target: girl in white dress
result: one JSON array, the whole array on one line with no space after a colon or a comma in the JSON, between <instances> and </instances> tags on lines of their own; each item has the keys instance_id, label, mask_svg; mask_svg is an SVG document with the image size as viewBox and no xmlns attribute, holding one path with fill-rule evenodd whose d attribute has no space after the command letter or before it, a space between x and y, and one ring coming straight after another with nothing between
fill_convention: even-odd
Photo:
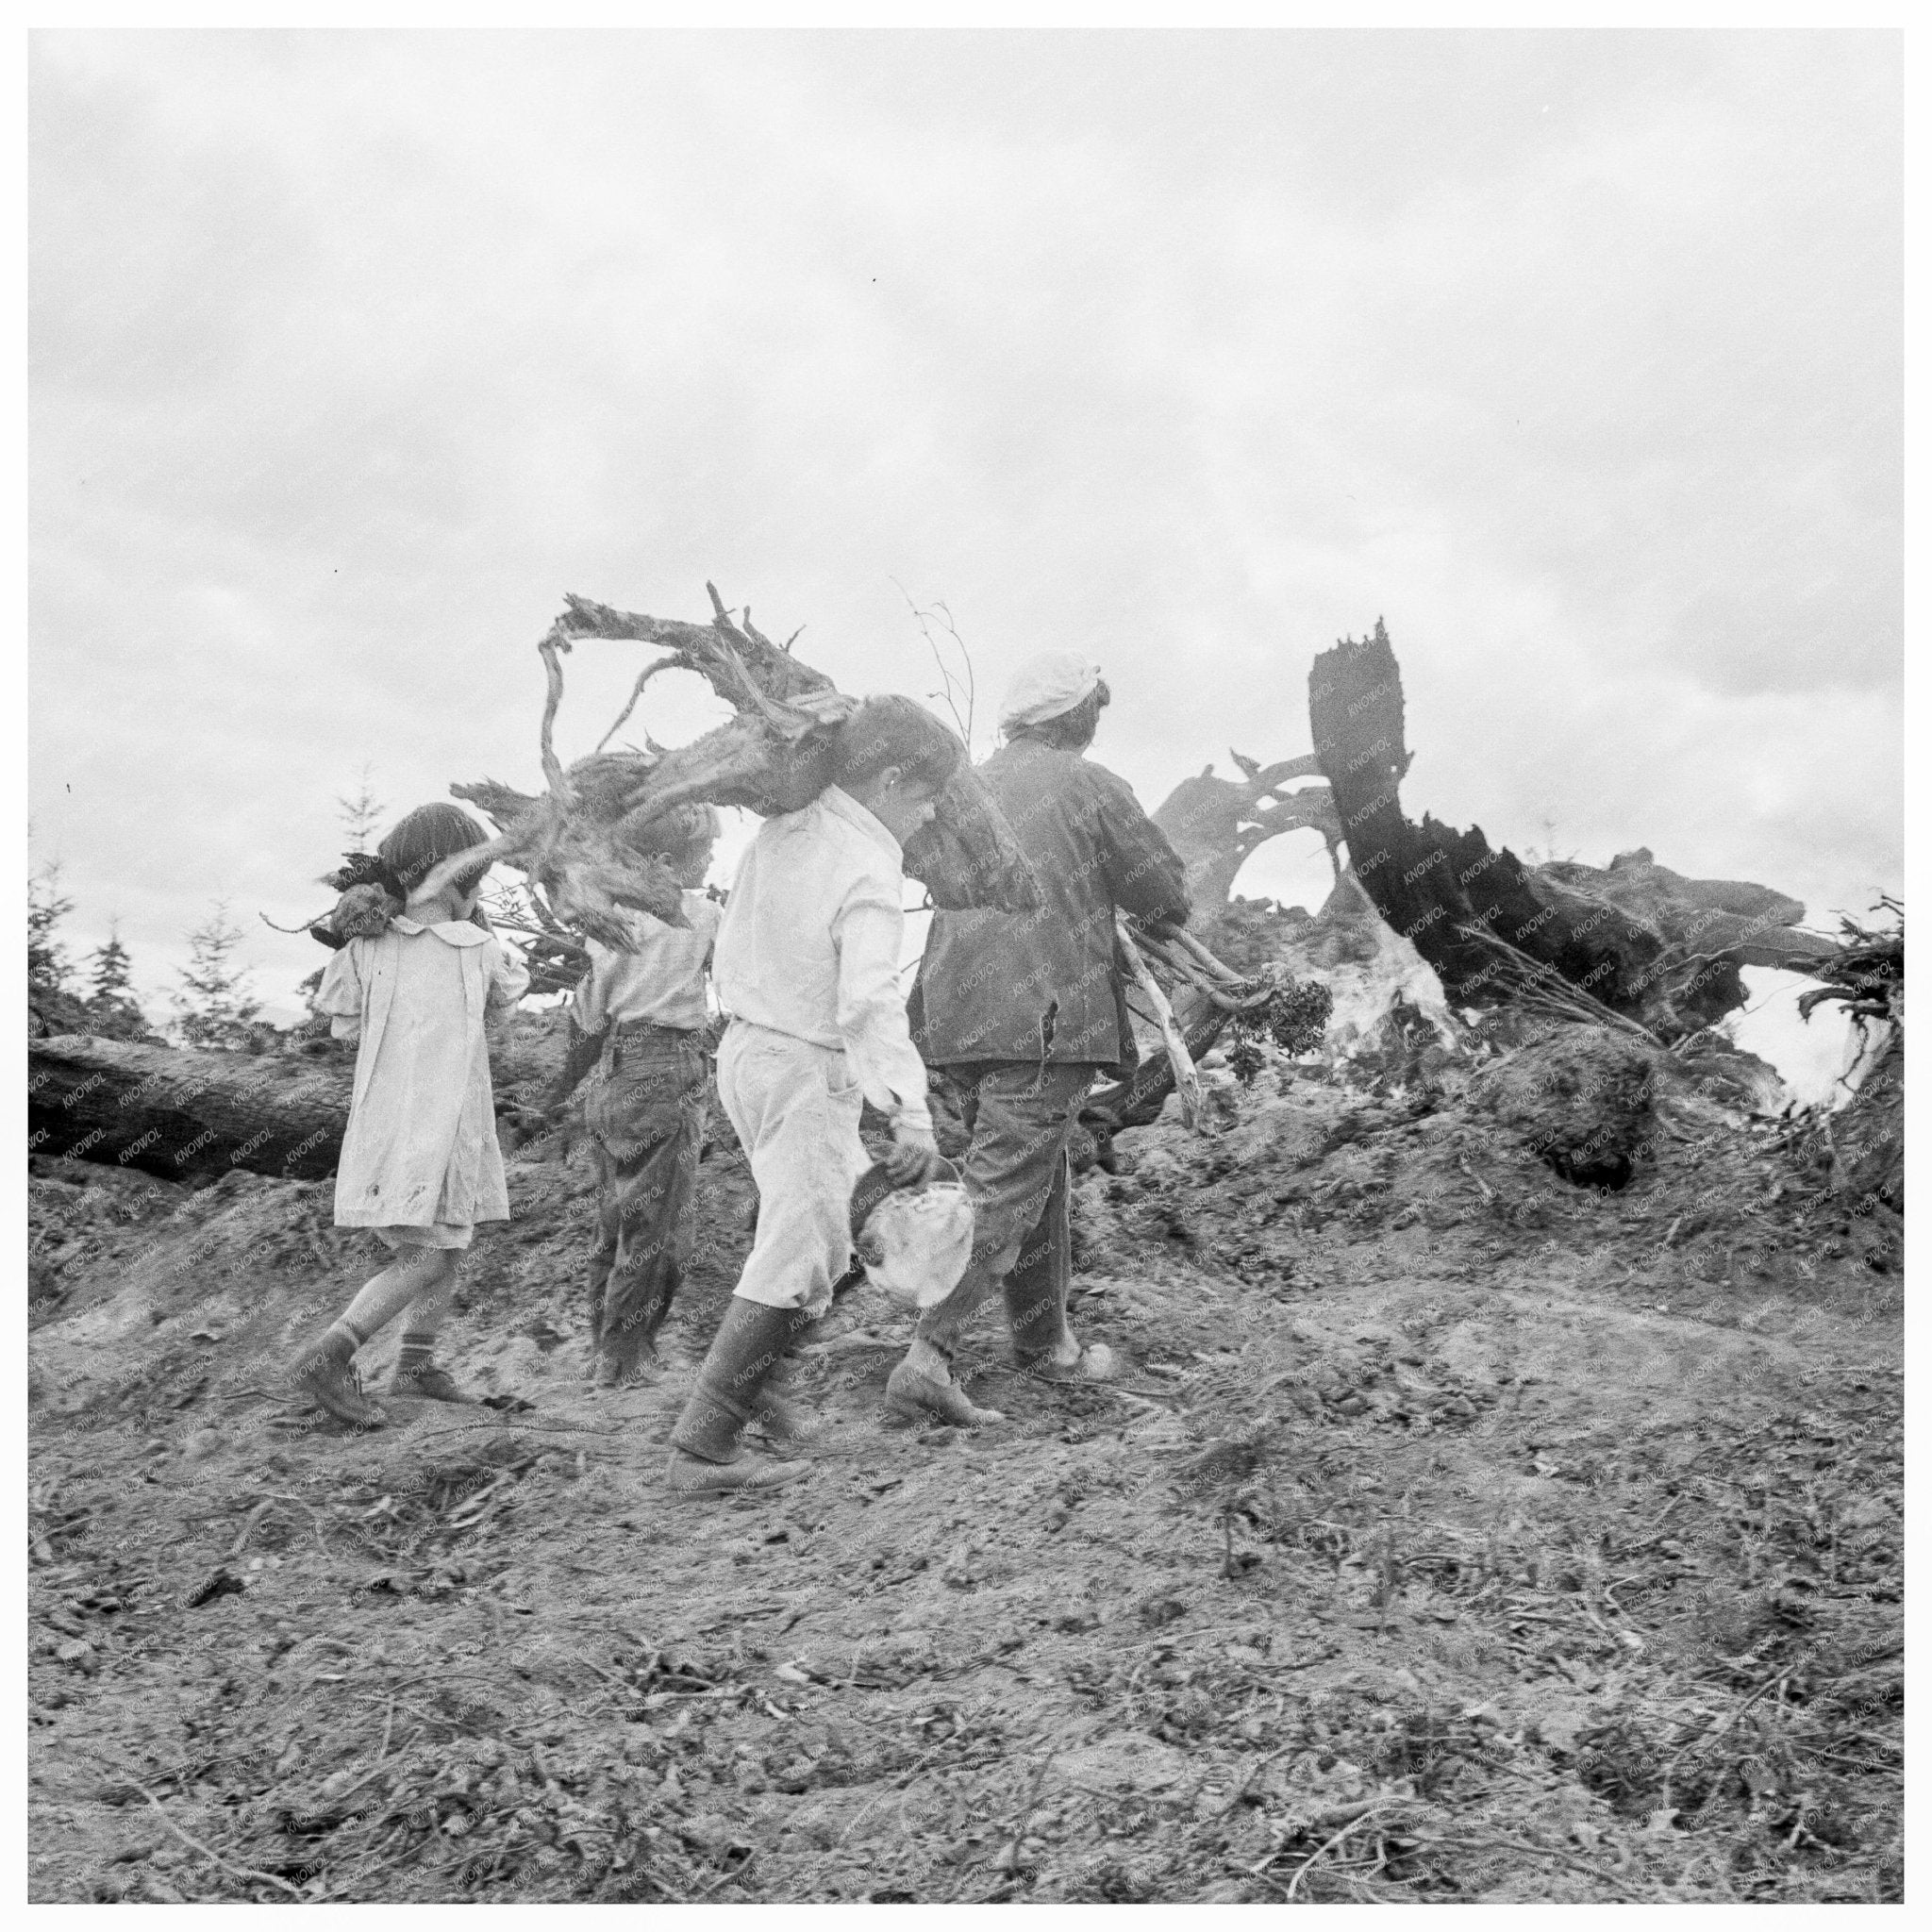
<instances>
[{"instance_id":1,"label":"girl in white dress","mask_svg":"<svg viewBox=\"0 0 1932 1932\"><path fill-rule=\"evenodd\" d=\"M375 861L351 861L359 882L345 892L329 923L337 946L314 1004L330 1016L335 1038L359 1041L349 1120L338 1170L335 1224L371 1229L396 1253L295 1365L296 1384L331 1416L359 1426L380 1426L388 1418L364 1393L353 1364L356 1352L399 1313L409 1312L390 1390L442 1401L464 1401L448 1374L433 1362L435 1338L451 1304L460 1251L470 1246L475 1224L510 1218L497 1138L484 1023L488 1011L513 1007L528 988L528 974L490 929L476 904L487 863L425 894L419 889L440 862L489 841L483 827L455 805L434 803L408 813L382 841Z\"/></svg>"}]
</instances>

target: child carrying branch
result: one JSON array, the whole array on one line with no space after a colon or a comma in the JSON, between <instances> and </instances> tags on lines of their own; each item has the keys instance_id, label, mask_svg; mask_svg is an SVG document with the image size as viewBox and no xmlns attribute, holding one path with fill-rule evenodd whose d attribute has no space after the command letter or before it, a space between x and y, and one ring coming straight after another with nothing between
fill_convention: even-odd
<instances>
[{"instance_id":1,"label":"child carrying branch","mask_svg":"<svg viewBox=\"0 0 1932 1932\"><path fill-rule=\"evenodd\" d=\"M789 1349L826 1309L852 1259L852 1193L873 1163L858 1132L865 1099L891 1119L894 1145L879 1165L893 1185L907 1188L941 1171L926 1099L926 1071L910 1040L898 975L904 933L902 844L930 821L966 747L910 698L871 697L838 727L829 783L806 808L766 820L741 863L717 937L716 974L720 1000L732 1016L718 1055L719 1096L745 1152L759 1196L754 1246L673 1435L668 1487L681 1496L713 1496L771 1487L807 1472L807 1463L740 1460L740 1436L756 1414L782 1439L800 1440L808 1423L772 1387Z\"/></svg>"},{"instance_id":2,"label":"child carrying branch","mask_svg":"<svg viewBox=\"0 0 1932 1932\"><path fill-rule=\"evenodd\" d=\"M620 951L588 939L591 968L576 991L566 1067L545 1110L553 1117L592 1067L598 1072L582 1103L584 1122L594 1145L598 1178L598 1229L588 1285L593 1379L599 1388L622 1388L646 1374L657 1358L657 1338L682 1280L692 1248L697 1168L708 1118L709 1026L705 980L723 908L701 890L722 824L713 807L686 807L651 829L653 850L678 881L687 927L676 928L640 910L625 914L636 950Z\"/></svg>"},{"instance_id":3,"label":"child carrying branch","mask_svg":"<svg viewBox=\"0 0 1932 1932\"><path fill-rule=\"evenodd\" d=\"M452 1303L459 1253L471 1244L475 1224L509 1219L506 1177L496 1136L485 1026L486 1012L513 1007L527 989L528 975L490 929L476 904L487 863L430 893L419 890L441 862L489 841L485 830L458 806L437 803L412 810L390 832L331 916L336 950L315 1001L336 1038L359 1041L350 1114L338 1170L335 1224L372 1229L396 1255L295 1365L295 1383L328 1414L358 1427L381 1426L388 1417L364 1392L353 1364L357 1351L397 1315L408 1315L390 1391L441 1401L464 1401L449 1375L433 1362L435 1339Z\"/></svg>"}]
</instances>

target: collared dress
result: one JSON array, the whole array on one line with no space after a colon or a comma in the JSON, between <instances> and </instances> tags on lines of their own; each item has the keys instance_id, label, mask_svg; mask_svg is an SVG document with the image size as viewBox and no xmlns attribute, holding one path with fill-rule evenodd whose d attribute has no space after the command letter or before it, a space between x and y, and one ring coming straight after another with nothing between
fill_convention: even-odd
<instances>
[{"instance_id":1,"label":"collared dress","mask_svg":"<svg viewBox=\"0 0 1932 1932\"><path fill-rule=\"evenodd\" d=\"M475 1224L510 1218L505 1174L496 1134L485 1024L489 1011L513 1007L528 988L528 974L493 935L464 920L424 924L400 915L381 937L354 939L332 957L315 1004L331 1017L334 1037L359 1041L349 1122L338 1168L334 1220L338 1225L371 1228L392 1245L467 1247Z\"/></svg>"}]
</instances>

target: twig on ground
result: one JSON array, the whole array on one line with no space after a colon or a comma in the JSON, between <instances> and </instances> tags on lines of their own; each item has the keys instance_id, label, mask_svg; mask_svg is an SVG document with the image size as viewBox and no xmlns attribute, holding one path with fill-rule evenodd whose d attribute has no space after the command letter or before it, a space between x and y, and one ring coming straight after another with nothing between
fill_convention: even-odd
<instances>
[{"instance_id":1,"label":"twig on ground","mask_svg":"<svg viewBox=\"0 0 1932 1932\"><path fill-rule=\"evenodd\" d=\"M1594 1879L1617 1891L1624 1902L1640 1902L1638 1895L1624 1887L1614 1875L1566 1852L1523 1840L1458 1836L1452 1839L1426 1841L1429 1846L1445 1849L1460 1846L1524 1853L1562 1864Z\"/></svg>"},{"instance_id":2,"label":"twig on ground","mask_svg":"<svg viewBox=\"0 0 1932 1932\"><path fill-rule=\"evenodd\" d=\"M1044 1753L1032 1779L1026 1799L1010 1836L1002 1849L1011 1848L1013 1861L1011 1869L1014 1874L1018 1874L1026 1827L1039 1803L1047 1774L1055 1757L1059 1752L1056 1744Z\"/></svg>"},{"instance_id":3,"label":"twig on ground","mask_svg":"<svg viewBox=\"0 0 1932 1932\"><path fill-rule=\"evenodd\" d=\"M256 1527L267 1512L275 1507L275 1498L271 1497L257 1504L246 1519L238 1536L226 1554L229 1559L238 1557L245 1547Z\"/></svg>"},{"instance_id":4,"label":"twig on ground","mask_svg":"<svg viewBox=\"0 0 1932 1932\"><path fill-rule=\"evenodd\" d=\"M234 1865L190 1834L170 1816L158 1799L142 1784L130 1777L125 1780L157 1811L165 1825L195 1852L233 1876L270 1885L292 1898L300 1900L303 1895L298 1889L273 1874L249 1868Z\"/></svg>"},{"instance_id":5,"label":"twig on ground","mask_svg":"<svg viewBox=\"0 0 1932 1932\"><path fill-rule=\"evenodd\" d=\"M1787 1680L1796 1669L1796 1664L1789 1664L1759 1685L1706 1738L1693 1737L1686 1740L1673 1757L1662 1774L1660 1807L1669 1809L1673 1777L1678 1766L1694 1746L1714 1747L1743 1716L1768 1692Z\"/></svg>"},{"instance_id":6,"label":"twig on ground","mask_svg":"<svg viewBox=\"0 0 1932 1932\"><path fill-rule=\"evenodd\" d=\"M1480 924L1457 924L1454 928L1458 935L1494 950L1504 970L1498 975L1511 980L1520 1004L1541 1007L1563 1017L1592 1022L1611 1027L1663 1051L1663 1042L1648 1027L1614 1010L1550 966L1515 947Z\"/></svg>"},{"instance_id":7,"label":"twig on ground","mask_svg":"<svg viewBox=\"0 0 1932 1932\"><path fill-rule=\"evenodd\" d=\"M1398 1801L1391 1800L1367 1806L1356 1815L1343 1821L1338 1829L1302 1863L1291 1879L1286 1894L1288 1901L1292 1902L1303 1879L1324 1854L1338 1845L1368 1817L1391 1808ZM1258 1874L1263 1872L1275 1855L1272 1853L1254 1869Z\"/></svg>"}]
</instances>

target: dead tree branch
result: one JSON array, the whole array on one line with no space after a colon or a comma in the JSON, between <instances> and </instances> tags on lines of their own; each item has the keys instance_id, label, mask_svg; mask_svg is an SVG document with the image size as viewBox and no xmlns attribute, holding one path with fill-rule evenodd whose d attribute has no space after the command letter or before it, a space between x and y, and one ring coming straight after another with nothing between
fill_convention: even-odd
<instances>
[{"instance_id":1,"label":"dead tree branch","mask_svg":"<svg viewBox=\"0 0 1932 1932\"><path fill-rule=\"evenodd\" d=\"M558 924L622 950L631 945L625 912L639 909L675 925L683 924L679 889L652 845L669 815L690 804L741 807L765 816L802 808L829 782L832 737L858 706L824 675L726 608L714 585L707 584L713 618L705 625L625 611L573 595L539 644L547 681L539 746L546 791L534 799L489 780L451 789L488 812L499 832L486 849L444 862L423 885L433 891L484 857L524 871ZM573 647L591 641L645 642L668 654L641 675L618 724L627 720L649 675L673 667L695 672L736 712L731 720L684 746L642 752L596 752L566 768L555 751L554 727L564 689L562 658ZM906 871L924 883L935 904L952 909L986 905L1019 911L1036 904L1038 887L986 785L967 763L940 801L940 815L906 846Z\"/></svg>"}]
</instances>

